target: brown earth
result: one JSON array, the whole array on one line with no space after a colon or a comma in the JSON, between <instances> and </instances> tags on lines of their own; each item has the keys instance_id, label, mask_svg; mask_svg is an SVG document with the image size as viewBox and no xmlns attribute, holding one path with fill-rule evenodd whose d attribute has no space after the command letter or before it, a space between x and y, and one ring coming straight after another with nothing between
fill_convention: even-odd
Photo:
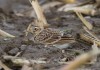
<instances>
[{"instance_id":1,"label":"brown earth","mask_svg":"<svg viewBox=\"0 0 100 70\"><path fill-rule=\"evenodd\" d=\"M33 18L23 17L13 16L15 17L11 17L7 19L6 23L3 23L2 18L1 16L0 23L0 28L5 31L11 34L16 36L16 38L0 38L0 59L8 66L14 70L20 70L21 68L21 67L16 65L12 65L13 63L3 60L2 57L4 55L8 55L15 56L17 53L22 51L22 53L17 57L23 57L29 59L35 59L33 60L37 59L44 58L49 62L46 64L42 64L42 70L56 70L60 68L60 67L64 65L59 63L60 62L62 62L64 58L66 58L65 62L73 60L74 58L80 54L80 50L82 52L86 52L90 50L91 50L91 45L86 43L87 42L82 42L78 41L70 45L68 48L64 49L65 51L65 53L63 53L60 51L62 50L55 47L44 47L44 45L38 44L34 44L34 42L30 41L26 41L25 32L26 29L29 24L34 20ZM68 29L73 31L71 32L75 35L77 34L75 33L81 32L82 28L82 24L83 25L81 21L73 14L68 14L60 12L59 13L55 12L51 13L49 13L45 14L49 24L51 24L51 27L54 27L64 29ZM86 19L94 25L97 28L93 30L99 36L100 32L100 17L98 16L93 17L89 17L89 19L86 15L87 18ZM83 67L80 69L87 70L99 70L100 68L100 56L98 56L97 62L94 64L89 64L84 67ZM34 69L37 69L36 65ZM29 38L28 36L27 38Z\"/></svg>"}]
</instances>

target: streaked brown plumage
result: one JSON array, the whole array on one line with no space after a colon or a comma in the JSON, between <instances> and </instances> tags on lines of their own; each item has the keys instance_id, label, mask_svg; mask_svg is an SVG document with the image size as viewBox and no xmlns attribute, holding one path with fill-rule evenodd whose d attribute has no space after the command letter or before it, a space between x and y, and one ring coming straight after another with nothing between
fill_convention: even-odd
<instances>
[{"instance_id":1,"label":"streaked brown plumage","mask_svg":"<svg viewBox=\"0 0 100 70\"><path fill-rule=\"evenodd\" d=\"M50 28L41 29L38 27L33 28L35 27L33 27L31 31L31 32L33 35L32 40L36 43L40 43L46 45L60 45L67 44L75 42L75 40L73 36L69 35L64 35L64 32L59 30L60 29Z\"/></svg>"}]
</instances>

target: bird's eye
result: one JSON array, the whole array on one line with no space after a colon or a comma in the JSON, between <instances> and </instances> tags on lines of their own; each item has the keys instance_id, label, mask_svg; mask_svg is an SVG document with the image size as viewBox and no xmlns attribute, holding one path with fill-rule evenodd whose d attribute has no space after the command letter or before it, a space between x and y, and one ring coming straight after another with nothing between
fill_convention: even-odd
<instances>
[{"instance_id":1,"label":"bird's eye","mask_svg":"<svg viewBox=\"0 0 100 70\"><path fill-rule=\"evenodd\" d=\"M34 30L37 31L40 29L37 27L35 27Z\"/></svg>"}]
</instances>

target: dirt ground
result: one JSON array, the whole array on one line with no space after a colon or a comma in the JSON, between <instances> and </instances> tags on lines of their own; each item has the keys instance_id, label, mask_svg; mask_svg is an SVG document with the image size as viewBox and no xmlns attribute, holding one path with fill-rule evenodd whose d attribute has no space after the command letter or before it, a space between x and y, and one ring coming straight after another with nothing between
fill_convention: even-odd
<instances>
[{"instance_id":1,"label":"dirt ground","mask_svg":"<svg viewBox=\"0 0 100 70\"><path fill-rule=\"evenodd\" d=\"M64 64L59 62L67 62L72 60L77 56L81 54L80 52L82 52L83 53L88 51L91 50L91 45L86 42L77 41L69 46L69 47L64 49L65 51L65 53L62 53L62 50L57 48L53 46L48 47L44 47L44 45L40 44L35 44L35 43L31 41L29 41L25 40L29 38L30 37L25 37L25 31L28 26L34 19L35 18L23 17L14 16L9 18L6 21L6 23L4 23L2 17L0 17L0 28L5 31L11 34L16 36L16 38L0 38L0 58L6 65L14 70L20 70L21 68L21 66L15 65L10 61L7 61L3 59L2 58L3 55L9 55L14 56L19 52L23 52L17 57L23 57L27 59L35 59L33 60L40 59L46 59L44 60L48 62L45 64L41 64L42 67L39 68L41 68L40 70L56 70L63 66ZM47 13L45 14L48 22L52 27L56 27L62 29L68 29L73 31L71 32L75 35L82 30L82 25L83 25L81 21L73 14L69 14L57 12L53 12L51 13ZM100 17L97 16L93 17L85 16L88 21L92 23L95 27L93 31L95 31L99 38L100 30ZM80 70L100 70L100 57L99 55L97 61L93 64L88 64L79 69ZM34 70L39 70L37 65L38 65L37 63L34 67Z\"/></svg>"}]
</instances>

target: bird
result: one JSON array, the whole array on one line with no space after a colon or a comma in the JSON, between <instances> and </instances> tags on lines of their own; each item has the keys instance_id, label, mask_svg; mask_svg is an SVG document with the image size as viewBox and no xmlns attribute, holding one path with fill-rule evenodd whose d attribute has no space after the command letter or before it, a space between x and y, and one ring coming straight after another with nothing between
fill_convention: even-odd
<instances>
[{"instance_id":1,"label":"bird","mask_svg":"<svg viewBox=\"0 0 100 70\"><path fill-rule=\"evenodd\" d=\"M75 38L71 35L66 33L65 34L66 30L61 30L54 28L48 28L50 27L42 29L39 27L35 26L35 28L33 25L32 29L31 27L29 31L31 32L32 36L31 40L35 43L40 44L44 44L46 48L49 44L50 45L54 46L60 49L63 49L68 47L69 45L70 44L75 42Z\"/></svg>"}]
</instances>

